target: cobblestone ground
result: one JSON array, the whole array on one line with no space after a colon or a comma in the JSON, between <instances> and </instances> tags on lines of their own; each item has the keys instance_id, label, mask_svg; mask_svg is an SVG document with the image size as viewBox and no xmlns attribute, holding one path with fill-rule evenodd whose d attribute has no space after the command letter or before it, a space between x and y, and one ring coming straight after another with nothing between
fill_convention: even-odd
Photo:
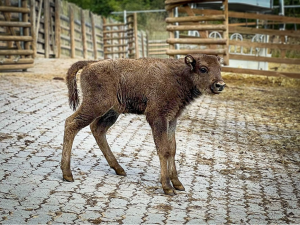
<instances>
[{"instance_id":1,"label":"cobblestone ground","mask_svg":"<svg viewBox=\"0 0 300 225\"><path fill-rule=\"evenodd\" d=\"M229 85L224 94L216 96L203 96L193 103L185 112L180 119L177 130L177 164L180 178L186 189L172 197L164 195L159 180L159 163L149 127L143 116L129 115L122 115L108 134L108 141L117 158L127 173L127 177L118 177L108 165L88 128L83 129L75 138L72 155L72 166L75 182L71 183L62 181L60 166L64 121L72 112L68 107L66 86L63 81L7 76L1 75L0 80L0 149L0 224L39 224L86 223L97 224L101 222L108 223L139 224L189 224L216 223L259 224L274 223L278 224L293 223L300 224L300 125L299 89L258 85L253 84L242 86L235 84Z\"/></svg>"}]
</instances>

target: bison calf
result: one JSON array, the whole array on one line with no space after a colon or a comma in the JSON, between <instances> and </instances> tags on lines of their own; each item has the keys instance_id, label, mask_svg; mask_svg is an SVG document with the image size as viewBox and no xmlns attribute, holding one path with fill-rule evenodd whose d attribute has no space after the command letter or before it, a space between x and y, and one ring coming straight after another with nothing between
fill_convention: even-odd
<instances>
[{"instance_id":1,"label":"bison calf","mask_svg":"<svg viewBox=\"0 0 300 225\"><path fill-rule=\"evenodd\" d=\"M182 59L155 59L151 58L135 59L125 59L94 61L80 61L72 65L67 74L67 82L70 106L75 110L79 102L76 75L78 70L84 68L80 77L83 101L77 111L66 119L61 166L64 180L74 181L70 167L70 161L72 144L76 134L84 127L90 124L91 131L110 166L119 175L127 175L119 164L111 151L106 139L106 132L116 121L120 113L127 113L144 114L151 127L161 166L161 183L165 194L174 195L174 188L178 190L186 190L178 178L175 163L175 153L176 149L175 136L176 121L185 107L194 99L204 93L219 94L225 87L221 74L220 57L205 55L188 55Z\"/></svg>"}]
</instances>

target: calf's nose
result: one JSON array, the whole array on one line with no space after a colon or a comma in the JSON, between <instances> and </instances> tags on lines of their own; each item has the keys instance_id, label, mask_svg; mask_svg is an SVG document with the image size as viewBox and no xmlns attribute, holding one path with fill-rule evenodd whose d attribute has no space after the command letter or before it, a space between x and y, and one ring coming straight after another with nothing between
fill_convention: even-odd
<instances>
[{"instance_id":1,"label":"calf's nose","mask_svg":"<svg viewBox=\"0 0 300 225\"><path fill-rule=\"evenodd\" d=\"M212 90L214 93L218 93L222 92L225 87L226 84L222 81L219 81L215 82L212 86Z\"/></svg>"}]
</instances>

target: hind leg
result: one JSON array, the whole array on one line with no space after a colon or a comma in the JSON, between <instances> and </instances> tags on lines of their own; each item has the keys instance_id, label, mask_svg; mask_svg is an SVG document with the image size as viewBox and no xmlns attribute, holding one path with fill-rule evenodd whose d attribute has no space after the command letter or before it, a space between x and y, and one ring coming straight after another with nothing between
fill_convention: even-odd
<instances>
[{"instance_id":1,"label":"hind leg","mask_svg":"<svg viewBox=\"0 0 300 225\"><path fill-rule=\"evenodd\" d=\"M101 117L100 117L93 121L93 122L90 126L92 132L100 149L102 152L111 168L113 168L118 175L126 176L124 169L120 166L112 152L107 142L106 135L107 130L115 123L119 115L119 114L112 110L111 110L106 113L106 114Z\"/></svg>"},{"instance_id":2,"label":"hind leg","mask_svg":"<svg viewBox=\"0 0 300 225\"><path fill-rule=\"evenodd\" d=\"M71 156L71 151L74 139L76 135L80 130L88 125L98 116L105 113L106 109L102 114L101 111L103 110L94 108L92 109L87 105L82 104L78 110L76 112L66 119L65 124L63 147L61 162L61 168L63 175L63 179L67 181L74 181L72 173L70 168ZM101 108L105 109L105 107Z\"/></svg>"},{"instance_id":3,"label":"hind leg","mask_svg":"<svg viewBox=\"0 0 300 225\"><path fill-rule=\"evenodd\" d=\"M170 178L174 188L177 190L184 191L185 189L181 182L179 181L175 163L176 146L175 133L177 120L176 119L174 120L169 122L168 136L170 143L170 156L168 159L168 170Z\"/></svg>"}]
</instances>

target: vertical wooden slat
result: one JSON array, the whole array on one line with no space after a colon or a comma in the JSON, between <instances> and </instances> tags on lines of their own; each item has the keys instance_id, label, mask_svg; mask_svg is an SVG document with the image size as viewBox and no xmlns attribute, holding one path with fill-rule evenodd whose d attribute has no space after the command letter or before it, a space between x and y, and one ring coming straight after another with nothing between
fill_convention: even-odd
<instances>
[{"instance_id":1,"label":"vertical wooden slat","mask_svg":"<svg viewBox=\"0 0 300 225\"><path fill-rule=\"evenodd\" d=\"M36 49L36 38L35 25L36 17L35 4L35 0L31 0L30 5L30 12L31 10L30 14L31 28L32 44L33 56L31 57L35 58L37 50Z\"/></svg>"},{"instance_id":2,"label":"vertical wooden slat","mask_svg":"<svg viewBox=\"0 0 300 225\"><path fill-rule=\"evenodd\" d=\"M226 54L224 57L224 65L229 65L229 54L228 50L229 46L229 34L228 17L228 0L223 0L223 7L225 18L224 24L226 28L226 29L223 33L223 38L227 39L226 40L226 45L224 46L225 50L225 54Z\"/></svg>"},{"instance_id":3,"label":"vertical wooden slat","mask_svg":"<svg viewBox=\"0 0 300 225\"><path fill-rule=\"evenodd\" d=\"M142 53L142 57L145 57L144 50L145 50L144 47L144 36L142 31L141 33L141 43Z\"/></svg>"},{"instance_id":4,"label":"vertical wooden slat","mask_svg":"<svg viewBox=\"0 0 300 225\"><path fill-rule=\"evenodd\" d=\"M83 56L86 60L87 56L87 50L86 35L85 19L84 12L84 11L85 10L81 9L81 22L82 38L82 42L83 52Z\"/></svg>"},{"instance_id":5,"label":"vertical wooden slat","mask_svg":"<svg viewBox=\"0 0 300 225\"><path fill-rule=\"evenodd\" d=\"M28 22L28 14L26 13L22 13L22 21L24 22ZM23 35L25 36L29 36L29 27L24 27L23 30ZM29 48L30 50L30 42L26 41L24 43L24 49L28 50ZM26 0L22 0L22 8L27 8L27 2ZM28 57L27 55L26 57Z\"/></svg>"},{"instance_id":6,"label":"vertical wooden slat","mask_svg":"<svg viewBox=\"0 0 300 225\"><path fill-rule=\"evenodd\" d=\"M61 30L60 13L61 11L60 0L55 0L55 41L56 49L55 56L58 58L60 58L61 52L61 40L60 42Z\"/></svg>"},{"instance_id":7,"label":"vertical wooden slat","mask_svg":"<svg viewBox=\"0 0 300 225\"><path fill-rule=\"evenodd\" d=\"M137 22L137 13L135 13L133 14L134 20L134 31L135 47L135 57L136 59L139 58L139 52L138 37Z\"/></svg>"},{"instance_id":8,"label":"vertical wooden slat","mask_svg":"<svg viewBox=\"0 0 300 225\"><path fill-rule=\"evenodd\" d=\"M75 41L74 20L74 14L73 7L71 4L69 7L69 15L70 31L70 37L71 53L71 58L75 58Z\"/></svg>"},{"instance_id":9,"label":"vertical wooden slat","mask_svg":"<svg viewBox=\"0 0 300 225\"><path fill-rule=\"evenodd\" d=\"M92 29L92 37L93 45L94 59L95 59L99 58L97 56L97 48L95 29L94 15L90 12L91 21Z\"/></svg>"},{"instance_id":10,"label":"vertical wooden slat","mask_svg":"<svg viewBox=\"0 0 300 225\"><path fill-rule=\"evenodd\" d=\"M44 39L45 43L44 47L45 51L45 58L49 58L49 52L50 48L49 39L49 34L50 18L50 1L48 0L44 0Z\"/></svg>"},{"instance_id":11,"label":"vertical wooden slat","mask_svg":"<svg viewBox=\"0 0 300 225\"><path fill-rule=\"evenodd\" d=\"M6 13L4 12L5 19L8 21L12 20L11 19L11 13ZM12 48L13 44L13 42L12 41L8 41L7 43L7 47L8 49ZM5 0L5 4L6 6L10 6L11 5L11 1L9 0ZM11 33L12 35L11 30L12 29L14 28L12 28L6 27L6 33L9 33L7 34ZM10 55L8 56L9 60L12 56Z\"/></svg>"},{"instance_id":12,"label":"vertical wooden slat","mask_svg":"<svg viewBox=\"0 0 300 225\"><path fill-rule=\"evenodd\" d=\"M174 11L172 8L169 12L168 10L168 17L173 18L174 16ZM174 31L169 31L169 38L173 39L175 38ZM173 44L169 44L169 48L170 50L174 50L175 49L175 45ZM169 55L169 58L173 58L176 56L172 55Z\"/></svg>"}]
</instances>

